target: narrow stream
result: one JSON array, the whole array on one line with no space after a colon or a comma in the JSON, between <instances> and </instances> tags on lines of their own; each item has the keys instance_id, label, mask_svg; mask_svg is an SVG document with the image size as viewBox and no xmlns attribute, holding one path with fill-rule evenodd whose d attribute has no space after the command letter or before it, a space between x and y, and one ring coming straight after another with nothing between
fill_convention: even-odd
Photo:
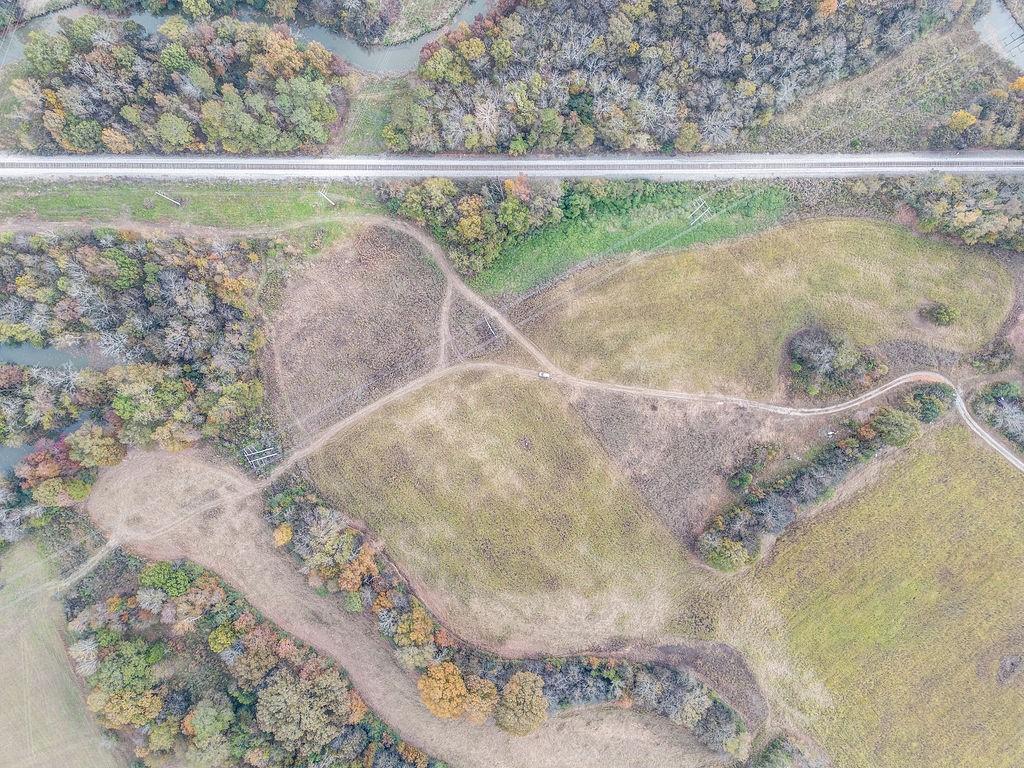
<instances>
[{"instance_id":1,"label":"narrow stream","mask_svg":"<svg viewBox=\"0 0 1024 768\"><path fill-rule=\"evenodd\" d=\"M368 48L362 47L352 39L312 22L297 20L288 24L297 40L317 42L355 67L363 71L382 74L403 74L415 70L419 63L420 52L424 46L440 37L448 26L471 21L478 15L486 12L490 0L470 0L453 18L448 25L401 44ZM28 21L12 33L0 38L0 66L20 60L24 53L24 46L31 31L56 31L59 17L71 18L99 10L82 5L75 5ZM156 16L142 11L121 18L131 18L150 32L154 31L166 20L167 16ZM266 23L277 23L281 21L243 7L238 13L239 18Z\"/></svg>"}]
</instances>

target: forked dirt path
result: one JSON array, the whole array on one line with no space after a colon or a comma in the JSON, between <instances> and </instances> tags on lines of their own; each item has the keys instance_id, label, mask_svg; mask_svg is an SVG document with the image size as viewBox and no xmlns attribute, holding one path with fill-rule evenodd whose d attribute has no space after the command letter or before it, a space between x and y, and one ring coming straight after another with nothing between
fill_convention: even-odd
<instances>
[{"instance_id":1,"label":"forked dirt path","mask_svg":"<svg viewBox=\"0 0 1024 768\"><path fill-rule=\"evenodd\" d=\"M685 731L663 720L606 707L579 710L557 716L529 737L512 737L493 726L481 727L436 719L421 703L412 677L398 666L370 621L345 612L336 597L320 596L308 587L292 558L271 547L261 512L259 484L195 451L178 453L134 452L119 466L103 472L86 506L97 525L113 542L122 543L147 558L161 559L187 558L217 573L233 586L243 589L250 603L280 627L343 665L366 702L409 741L460 768L492 768L496 766L550 768L633 768L637 765L698 768L725 765L693 742ZM192 514L195 507L205 510L201 515Z\"/></svg>"},{"instance_id":2,"label":"forked dirt path","mask_svg":"<svg viewBox=\"0 0 1024 768\"><path fill-rule=\"evenodd\" d=\"M815 417L849 411L911 382L954 383L938 372L922 371L907 374L845 402L821 407L792 407L735 397L649 388L585 379L562 370L502 312L471 290L449 264L443 249L418 227L381 216L333 216L323 221L354 220L391 227L416 239L434 259L447 280L445 306L455 291L495 322L530 355L539 367L531 369L493 362L448 363L445 342L435 368L321 430L287 456L263 479L257 482L194 451L180 454L133 453L121 466L102 472L88 503L88 511L113 544L124 545L148 557L164 559L187 557L219 573L279 626L332 657L347 669L370 705L407 738L433 754L463 766L530 766L560 768L600 766L700 766L720 764L665 721L599 708L563 714L529 737L513 738L495 729L437 720L420 703L410 676L400 669L372 626L344 612L336 600L320 597L307 587L293 561L270 547L259 509L261 492L297 465L363 419L449 375L472 369L489 369L535 378L543 371L555 384L664 399L721 404L797 417ZM1024 462L977 423L958 394L956 411L982 440L1023 472ZM213 236L254 235L260 231L214 229ZM80 578L100 558L94 557L71 577ZM186 226L179 229L198 235L205 228ZM177 228L153 226L150 231L167 232ZM294 228L316 225L312 220Z\"/></svg>"}]
</instances>

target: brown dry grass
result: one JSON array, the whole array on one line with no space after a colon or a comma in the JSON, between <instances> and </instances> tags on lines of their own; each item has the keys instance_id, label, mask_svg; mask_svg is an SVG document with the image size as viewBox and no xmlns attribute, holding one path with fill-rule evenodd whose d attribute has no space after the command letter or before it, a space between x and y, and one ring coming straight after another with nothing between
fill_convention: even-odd
<instances>
[{"instance_id":1,"label":"brown dry grass","mask_svg":"<svg viewBox=\"0 0 1024 768\"><path fill-rule=\"evenodd\" d=\"M645 503L678 538L688 545L703 528L708 520L735 498L726 481L728 474L745 459L756 443L774 442L783 447L783 459L800 455L811 445L827 438L826 431L835 418L825 417L814 419L788 417L704 403L668 402L613 393L587 391L575 398L575 405L612 460L638 489Z\"/></svg>"},{"instance_id":2,"label":"brown dry grass","mask_svg":"<svg viewBox=\"0 0 1024 768\"><path fill-rule=\"evenodd\" d=\"M445 282L439 270L415 240L395 229L369 225L351 242L333 249L296 272L288 279L280 307L276 310L270 344L265 356L273 406L282 430L295 441L316 432L433 367L439 351L439 317Z\"/></svg>"},{"instance_id":3,"label":"brown dry grass","mask_svg":"<svg viewBox=\"0 0 1024 768\"><path fill-rule=\"evenodd\" d=\"M459 631L505 653L568 652L595 647L622 638L655 638L688 611L692 592L702 592L709 574L694 566L673 535L645 508L628 482L615 470L557 385L523 374L472 371L441 380L364 421L311 458L311 472L320 489L340 507L376 529L406 569L417 587Z\"/></svg>"},{"instance_id":4,"label":"brown dry grass","mask_svg":"<svg viewBox=\"0 0 1024 768\"><path fill-rule=\"evenodd\" d=\"M662 719L610 708L586 709L558 715L529 737L512 737L493 727L475 727L463 722L436 720L422 705L412 677L398 667L387 646L367 620L345 612L339 599L318 595L307 586L293 561L270 545L270 534L261 517L259 496L237 497L253 489L248 480L238 473L194 452L173 454L133 452L119 467L103 471L88 503L88 511L101 529L124 545L151 558L188 558L219 573L227 582L243 589L248 600L278 626L338 661L348 671L361 695L402 737L451 764L473 768L592 768L632 768L637 765L671 768L710 768L725 765L691 741L686 732ZM217 508L198 515L194 514L215 502Z\"/></svg>"}]
</instances>

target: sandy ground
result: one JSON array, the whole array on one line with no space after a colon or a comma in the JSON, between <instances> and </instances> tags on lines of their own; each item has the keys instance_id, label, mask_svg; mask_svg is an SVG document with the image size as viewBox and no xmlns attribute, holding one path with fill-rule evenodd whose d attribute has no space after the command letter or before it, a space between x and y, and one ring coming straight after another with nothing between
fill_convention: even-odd
<instances>
[{"instance_id":1,"label":"sandy ground","mask_svg":"<svg viewBox=\"0 0 1024 768\"><path fill-rule=\"evenodd\" d=\"M693 743L685 732L658 718L610 708L594 708L559 715L529 737L511 737L492 726L479 727L434 719L419 701L413 677L399 668L385 644L367 620L346 613L338 600L317 595L307 585L292 560L272 547L259 510L260 498L248 478L197 453L133 452L120 466L102 472L89 500L88 512L99 527L115 541L147 557L161 559L188 558L219 573L227 582L242 587L251 603L284 630L337 660L349 672L356 687L372 707L407 740L460 768L507 766L544 768L665 766L692 768L725 764Z\"/></svg>"}]
</instances>

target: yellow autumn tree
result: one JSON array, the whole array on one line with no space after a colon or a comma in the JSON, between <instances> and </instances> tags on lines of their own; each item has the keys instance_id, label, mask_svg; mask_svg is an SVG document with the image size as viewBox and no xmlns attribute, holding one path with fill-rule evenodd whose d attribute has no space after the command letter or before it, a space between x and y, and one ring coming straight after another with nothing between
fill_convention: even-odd
<instances>
[{"instance_id":1,"label":"yellow autumn tree","mask_svg":"<svg viewBox=\"0 0 1024 768\"><path fill-rule=\"evenodd\" d=\"M952 114L949 123L950 129L958 133L962 133L977 123L977 118L972 114L965 110L958 110Z\"/></svg>"},{"instance_id":2,"label":"yellow autumn tree","mask_svg":"<svg viewBox=\"0 0 1024 768\"><path fill-rule=\"evenodd\" d=\"M433 621L423 605L413 597L411 601L410 610L401 617L397 626L394 638L395 643L401 647L417 646L424 645L431 640L433 629Z\"/></svg>"},{"instance_id":3,"label":"yellow autumn tree","mask_svg":"<svg viewBox=\"0 0 1024 768\"><path fill-rule=\"evenodd\" d=\"M473 724L482 725L490 718L498 701L498 693L496 685L491 681L472 674L465 679L467 695L464 717Z\"/></svg>"}]
</instances>

